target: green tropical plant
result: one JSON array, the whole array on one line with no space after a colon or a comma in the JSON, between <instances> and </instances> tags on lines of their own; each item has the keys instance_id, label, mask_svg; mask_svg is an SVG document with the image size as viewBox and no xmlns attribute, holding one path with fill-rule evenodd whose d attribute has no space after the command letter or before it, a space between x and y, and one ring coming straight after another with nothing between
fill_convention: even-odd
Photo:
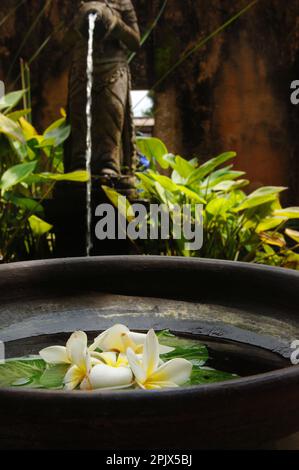
<instances>
[{"instance_id":1,"label":"green tropical plant","mask_svg":"<svg viewBox=\"0 0 299 470\"><path fill-rule=\"evenodd\" d=\"M182 206L186 204L203 204L203 214L204 243L201 251L185 251L185 240L176 240L173 233L173 221L169 240L143 241L139 250L147 254L154 254L190 256L252 262L299 269L299 232L288 226L291 219L299 219L299 207L282 208L279 195L288 188L282 187L262 187L248 194L243 190L249 184L244 172L235 170L230 162L236 157L236 152L226 152L200 165L198 158L189 161L179 156L168 154L165 145L157 138L138 137L139 150L150 160L150 168L144 172L137 173L137 188L140 198L152 203L166 204L173 218L172 208L176 205ZM113 204L117 205L117 195L114 190L103 188ZM147 225L154 223L148 215ZM162 174L168 169L169 176ZM191 214L195 221L195 211ZM126 212L132 216L130 209Z\"/></svg>"},{"instance_id":2,"label":"green tropical plant","mask_svg":"<svg viewBox=\"0 0 299 470\"><path fill-rule=\"evenodd\" d=\"M65 113L40 135L26 117L31 114L31 109L17 107L26 94L26 89L7 94L0 102L0 244L0 260L4 262L52 256L54 237L51 231L52 226L44 220L45 215L43 205L44 200L51 197L53 188L57 181L87 181L89 175L84 171L79 171L67 174L63 174L63 143L69 136L70 128L66 121Z\"/></svg>"}]
</instances>

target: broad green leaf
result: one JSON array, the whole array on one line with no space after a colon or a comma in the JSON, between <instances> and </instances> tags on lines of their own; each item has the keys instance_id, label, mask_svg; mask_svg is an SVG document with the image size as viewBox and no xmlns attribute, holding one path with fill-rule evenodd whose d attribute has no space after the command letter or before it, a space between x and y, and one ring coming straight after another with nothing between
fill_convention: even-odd
<instances>
[{"instance_id":1,"label":"broad green leaf","mask_svg":"<svg viewBox=\"0 0 299 470\"><path fill-rule=\"evenodd\" d=\"M37 358L23 358L25 359L7 360L4 364L0 364L0 387L24 386L24 385L32 387L36 386L38 383L40 378L44 371L46 366L45 362L41 359Z\"/></svg>"},{"instance_id":2,"label":"broad green leaf","mask_svg":"<svg viewBox=\"0 0 299 470\"><path fill-rule=\"evenodd\" d=\"M215 191L228 192L248 186L250 183L250 181L249 180L241 179L243 180L231 181L223 181L220 183L219 183L212 188L214 192Z\"/></svg>"},{"instance_id":3,"label":"broad green leaf","mask_svg":"<svg viewBox=\"0 0 299 470\"><path fill-rule=\"evenodd\" d=\"M8 118L16 122L17 121L19 121L22 117L26 117L31 111L31 109L22 109L24 110L15 111L10 113L6 115L7 117Z\"/></svg>"},{"instance_id":4,"label":"broad green leaf","mask_svg":"<svg viewBox=\"0 0 299 470\"><path fill-rule=\"evenodd\" d=\"M20 208L28 211L32 213L42 213L45 211L44 210L41 204L39 204L36 200L25 197L16 196L15 194L8 192L5 195L5 200L12 203L16 206Z\"/></svg>"},{"instance_id":5,"label":"broad green leaf","mask_svg":"<svg viewBox=\"0 0 299 470\"><path fill-rule=\"evenodd\" d=\"M145 173L136 173L136 175L141 182L145 190L150 193L156 194L155 191L154 187L155 181L151 178Z\"/></svg>"},{"instance_id":6,"label":"broad green leaf","mask_svg":"<svg viewBox=\"0 0 299 470\"><path fill-rule=\"evenodd\" d=\"M144 155L151 161L156 160L163 169L168 169L169 165L163 158L168 152L168 151L164 143L159 139L152 137L137 137L137 146L140 152Z\"/></svg>"},{"instance_id":7,"label":"broad green leaf","mask_svg":"<svg viewBox=\"0 0 299 470\"><path fill-rule=\"evenodd\" d=\"M41 146L45 146L49 145L52 146L57 147L66 141L70 135L71 129L70 125L65 124L65 119L63 118L58 121L59 125L58 126L56 122L44 133L44 139L40 144Z\"/></svg>"},{"instance_id":8,"label":"broad green leaf","mask_svg":"<svg viewBox=\"0 0 299 470\"><path fill-rule=\"evenodd\" d=\"M196 157L195 157L190 160L188 160L189 164L193 166L193 168L197 167L199 164L199 159Z\"/></svg>"},{"instance_id":9,"label":"broad green leaf","mask_svg":"<svg viewBox=\"0 0 299 470\"><path fill-rule=\"evenodd\" d=\"M229 160L236 157L237 154L234 152L226 152L206 162L198 168L193 171L188 178L187 183L192 185L193 184L198 183L216 168L224 163Z\"/></svg>"},{"instance_id":10,"label":"broad green leaf","mask_svg":"<svg viewBox=\"0 0 299 470\"><path fill-rule=\"evenodd\" d=\"M170 202L168 198L167 192L163 186L158 182L156 181L154 184L154 186L156 190L157 194L159 197L162 203L169 205L169 201Z\"/></svg>"},{"instance_id":11,"label":"broad green leaf","mask_svg":"<svg viewBox=\"0 0 299 470\"><path fill-rule=\"evenodd\" d=\"M45 130L43 135L45 136L60 127L65 125L66 121L66 118L64 117L61 118L55 121Z\"/></svg>"},{"instance_id":12,"label":"broad green leaf","mask_svg":"<svg viewBox=\"0 0 299 470\"><path fill-rule=\"evenodd\" d=\"M175 192L178 191L178 188L176 184L168 177L164 175L161 175L152 171L148 171L148 176L153 179L153 180L158 182L166 189L171 192Z\"/></svg>"},{"instance_id":13,"label":"broad green leaf","mask_svg":"<svg viewBox=\"0 0 299 470\"><path fill-rule=\"evenodd\" d=\"M35 215L33 215L28 219L30 227L33 233L38 237L40 237L46 234L50 231L52 230L53 226L49 224Z\"/></svg>"},{"instance_id":14,"label":"broad green leaf","mask_svg":"<svg viewBox=\"0 0 299 470\"><path fill-rule=\"evenodd\" d=\"M89 176L86 170L79 170L69 173L62 174L58 173L43 173L34 175L36 179L35 180L36 182L39 181L41 182L46 180L51 181L63 181L82 182L86 182L89 180Z\"/></svg>"},{"instance_id":15,"label":"broad green leaf","mask_svg":"<svg viewBox=\"0 0 299 470\"><path fill-rule=\"evenodd\" d=\"M235 180L242 177L245 173L246 172L231 170L231 166L228 166L228 167L218 170L212 173L204 180L202 185L201 185L200 189L204 189L208 188L210 189L224 181L228 181Z\"/></svg>"},{"instance_id":16,"label":"broad green leaf","mask_svg":"<svg viewBox=\"0 0 299 470\"><path fill-rule=\"evenodd\" d=\"M164 157L164 160L168 162L172 168L174 170L183 178L186 180L190 175L190 174L194 172L194 166L185 159L179 156L174 156L170 154L169 154Z\"/></svg>"},{"instance_id":17,"label":"broad green leaf","mask_svg":"<svg viewBox=\"0 0 299 470\"><path fill-rule=\"evenodd\" d=\"M283 265L285 267L291 269L299 270L299 254L296 253L290 250L289 250L287 254L287 256Z\"/></svg>"},{"instance_id":18,"label":"broad green leaf","mask_svg":"<svg viewBox=\"0 0 299 470\"><path fill-rule=\"evenodd\" d=\"M200 368L194 367L191 376L190 385L198 385L212 383L220 382L237 379L238 377L237 375L232 373L220 371L211 368L205 367Z\"/></svg>"},{"instance_id":19,"label":"broad green leaf","mask_svg":"<svg viewBox=\"0 0 299 470\"><path fill-rule=\"evenodd\" d=\"M285 232L286 235L297 243L299 243L299 231L298 231L291 229L286 229Z\"/></svg>"},{"instance_id":20,"label":"broad green leaf","mask_svg":"<svg viewBox=\"0 0 299 470\"><path fill-rule=\"evenodd\" d=\"M286 187L263 187L258 189L249 195L235 211L244 211L242 210L253 208L260 205L273 201L278 197L279 193L286 190Z\"/></svg>"},{"instance_id":21,"label":"broad green leaf","mask_svg":"<svg viewBox=\"0 0 299 470\"><path fill-rule=\"evenodd\" d=\"M202 344L198 341L184 338L172 335L167 329L158 333L157 335L161 344L174 348L174 351L166 354L161 355L163 360L169 360L178 357L184 358L189 360L198 366L203 366L207 361L209 357L208 351L205 345Z\"/></svg>"},{"instance_id":22,"label":"broad green leaf","mask_svg":"<svg viewBox=\"0 0 299 470\"><path fill-rule=\"evenodd\" d=\"M25 143L24 135L21 128L18 123L10 119L6 116L0 113L0 133L4 134L5 135L9 138L15 139L22 143Z\"/></svg>"},{"instance_id":23,"label":"broad green leaf","mask_svg":"<svg viewBox=\"0 0 299 470\"><path fill-rule=\"evenodd\" d=\"M63 388L63 380L70 365L66 364L56 364L58 365L48 366L46 369L40 379L40 383L44 388L49 389L59 389Z\"/></svg>"},{"instance_id":24,"label":"broad green leaf","mask_svg":"<svg viewBox=\"0 0 299 470\"><path fill-rule=\"evenodd\" d=\"M114 206L114 207L118 209L119 213L130 222L132 220L135 218L135 215L132 207L128 199L123 196L115 190L107 186L102 185L102 188L105 193L107 197Z\"/></svg>"},{"instance_id":25,"label":"broad green leaf","mask_svg":"<svg viewBox=\"0 0 299 470\"><path fill-rule=\"evenodd\" d=\"M286 242L284 236L281 234L277 232L260 232L259 235L260 239L265 243L269 245L276 246L283 248L286 246Z\"/></svg>"},{"instance_id":26,"label":"broad green leaf","mask_svg":"<svg viewBox=\"0 0 299 470\"><path fill-rule=\"evenodd\" d=\"M0 111L15 107L23 97L25 95L26 91L27 90L19 90L21 91L17 91L9 93L2 98L0 100Z\"/></svg>"},{"instance_id":27,"label":"broad green leaf","mask_svg":"<svg viewBox=\"0 0 299 470\"><path fill-rule=\"evenodd\" d=\"M276 210L275 209L274 215L277 216L286 217L289 219L299 219L299 207L292 207L288 208Z\"/></svg>"},{"instance_id":28,"label":"broad green leaf","mask_svg":"<svg viewBox=\"0 0 299 470\"><path fill-rule=\"evenodd\" d=\"M36 161L32 161L34 162L25 163L14 166L7 170L2 176L0 182L0 187L3 194L9 189L23 181L32 174L36 167L37 163Z\"/></svg>"},{"instance_id":29,"label":"broad green leaf","mask_svg":"<svg viewBox=\"0 0 299 470\"><path fill-rule=\"evenodd\" d=\"M206 200L200 196L194 191L190 190L188 187L181 185L177 185L177 188L186 196L192 201L199 204L205 204L206 202Z\"/></svg>"},{"instance_id":30,"label":"broad green leaf","mask_svg":"<svg viewBox=\"0 0 299 470\"><path fill-rule=\"evenodd\" d=\"M256 231L257 233L262 232L273 229L284 223L288 221L288 218L286 217L268 217L266 218L260 222L256 229Z\"/></svg>"},{"instance_id":31,"label":"broad green leaf","mask_svg":"<svg viewBox=\"0 0 299 470\"><path fill-rule=\"evenodd\" d=\"M213 199L208 203L206 207L206 211L210 214L214 216L223 216L229 208L230 206L230 202L229 200L225 198L218 197L214 199Z\"/></svg>"},{"instance_id":32,"label":"broad green leaf","mask_svg":"<svg viewBox=\"0 0 299 470\"><path fill-rule=\"evenodd\" d=\"M39 141L42 137L38 135L38 133L36 129L32 126L32 124L23 117L21 117L19 121L24 134L27 141L33 138L37 139Z\"/></svg>"}]
</instances>

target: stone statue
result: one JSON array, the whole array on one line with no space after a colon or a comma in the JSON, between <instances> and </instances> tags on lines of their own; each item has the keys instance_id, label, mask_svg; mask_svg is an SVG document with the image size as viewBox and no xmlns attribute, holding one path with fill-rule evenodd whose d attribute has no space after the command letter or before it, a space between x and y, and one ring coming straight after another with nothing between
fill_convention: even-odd
<instances>
[{"instance_id":1,"label":"stone statue","mask_svg":"<svg viewBox=\"0 0 299 470\"><path fill-rule=\"evenodd\" d=\"M74 49L69 84L69 94L68 113L72 131L70 139L65 150L65 171L72 171L85 168L86 164L86 85L87 81L86 70L88 43L88 18L91 13L97 13L97 17L94 36L94 70L92 120L92 152L91 171L93 176L106 177L118 177L122 174L129 175L133 173L136 159L135 138L130 96L130 73L127 60L129 51L136 51L140 44L140 36L137 19L131 0L103 0L83 3L74 22Z\"/></svg>"}]
</instances>

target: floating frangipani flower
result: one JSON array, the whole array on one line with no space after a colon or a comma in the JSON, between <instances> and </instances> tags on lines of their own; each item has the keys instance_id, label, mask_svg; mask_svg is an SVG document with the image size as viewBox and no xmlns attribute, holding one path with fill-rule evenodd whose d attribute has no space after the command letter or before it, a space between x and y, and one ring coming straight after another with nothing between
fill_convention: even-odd
<instances>
[{"instance_id":1,"label":"floating frangipani flower","mask_svg":"<svg viewBox=\"0 0 299 470\"><path fill-rule=\"evenodd\" d=\"M64 388L67 390L73 390L79 386L83 390L89 390L102 388L109 389L128 387L132 384L133 378L132 372L128 365L128 361L126 355L113 352L97 353L95 351L91 357L87 344L87 334L81 331L78 331L72 334L65 347L61 346L54 346L46 348L40 351L40 356L49 364L69 364L70 366L64 378ZM101 367L96 368L97 365Z\"/></svg>"},{"instance_id":2,"label":"floating frangipani flower","mask_svg":"<svg viewBox=\"0 0 299 470\"><path fill-rule=\"evenodd\" d=\"M131 348L128 348L127 353L128 360L136 381L137 385L143 389L155 390L156 389L177 387L186 383L190 378L192 370L192 363L186 360L187 359L177 358L173 359L159 366L159 343L154 331L151 329L146 336L142 359L137 356Z\"/></svg>"},{"instance_id":3,"label":"floating frangipani flower","mask_svg":"<svg viewBox=\"0 0 299 470\"><path fill-rule=\"evenodd\" d=\"M133 374L131 368L122 366L116 367L109 366L105 364L99 364L94 366L90 372L88 379L88 382L91 388L92 389L96 389L109 390L126 388L132 386L133 382Z\"/></svg>"},{"instance_id":4,"label":"floating frangipani flower","mask_svg":"<svg viewBox=\"0 0 299 470\"><path fill-rule=\"evenodd\" d=\"M142 353L144 345L146 338L146 334L134 332L131 332L125 325L117 324L102 333L95 339L93 344L91 345L89 349L91 352L97 349L101 349L103 351L113 351L121 353L126 353L127 349L130 348L137 354ZM168 353L174 350L174 348L162 345L159 345L159 353L164 354Z\"/></svg>"},{"instance_id":5,"label":"floating frangipani flower","mask_svg":"<svg viewBox=\"0 0 299 470\"><path fill-rule=\"evenodd\" d=\"M90 388L88 384L88 378L93 364L100 362L90 357L87 345L87 336L83 331L78 331L73 333L67 342L66 347L60 346L55 346L46 348L40 351L40 356L49 364L69 364L70 366L64 379L64 385L65 389L72 390L76 388L80 385L81 388Z\"/></svg>"},{"instance_id":6,"label":"floating frangipani flower","mask_svg":"<svg viewBox=\"0 0 299 470\"><path fill-rule=\"evenodd\" d=\"M123 325L115 325L97 337L93 344L88 348L86 332L78 331L72 334L65 347L61 346L54 346L46 348L40 351L40 355L45 362L51 365L68 363L69 367L63 380L64 388L70 391L79 387L83 390L111 390L131 387L134 382L143 389L156 389L181 385L189 380L192 368L192 364L184 359L174 359L164 364L160 357L160 353L168 353L174 349L159 344L158 339L153 330L149 331L147 335L133 332Z\"/></svg>"}]
</instances>

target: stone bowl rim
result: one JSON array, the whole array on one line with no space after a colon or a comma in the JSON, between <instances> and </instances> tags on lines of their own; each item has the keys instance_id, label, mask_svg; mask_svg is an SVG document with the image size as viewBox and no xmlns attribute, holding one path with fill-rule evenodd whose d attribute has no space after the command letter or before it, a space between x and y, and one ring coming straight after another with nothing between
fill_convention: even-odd
<instances>
[{"instance_id":1,"label":"stone bowl rim","mask_svg":"<svg viewBox=\"0 0 299 470\"><path fill-rule=\"evenodd\" d=\"M166 400L174 397L179 400L189 397L199 398L211 394L215 395L237 391L241 393L243 388L251 388L255 390L261 388L267 388L279 381L281 386L289 386L290 382L299 383L299 366L291 366L280 369L247 377L238 378L233 380L201 385L156 391L138 390L125 390L108 392L102 391L95 391L89 392L79 391L73 392L37 389L13 388L0 388L0 400L8 396L12 399L38 399L47 401L50 397L61 403L70 399L81 402L85 400L94 401L103 400L112 403L116 400L126 402L134 400L140 402L150 400ZM241 271L245 269L250 272L271 273L275 276L282 276L299 281L299 272L288 269L247 263L221 260L194 258L147 256L108 256L85 258L74 258L32 261L7 264L0 266L0 290L1 288L1 275L7 272L11 275L23 270L49 266L53 267L66 265L89 264L104 264L124 262L129 265L142 266L158 262L165 265L178 264L187 268L198 265L215 268L230 268Z\"/></svg>"}]
</instances>

